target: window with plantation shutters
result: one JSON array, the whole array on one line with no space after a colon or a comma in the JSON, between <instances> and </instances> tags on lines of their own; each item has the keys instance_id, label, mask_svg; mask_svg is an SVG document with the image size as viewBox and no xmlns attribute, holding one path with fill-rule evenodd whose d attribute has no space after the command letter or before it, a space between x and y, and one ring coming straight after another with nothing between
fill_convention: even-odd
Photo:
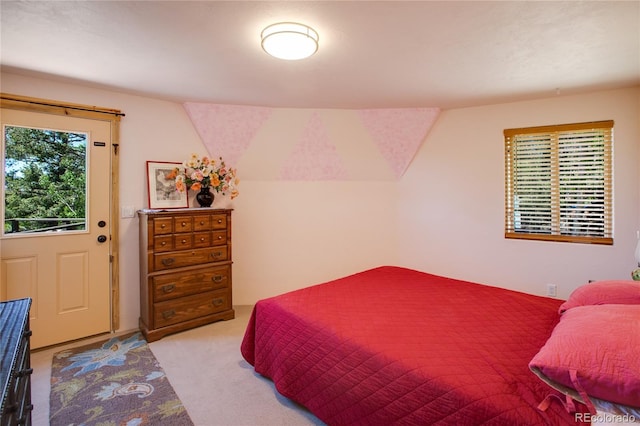
<instances>
[{"instance_id":1,"label":"window with plantation shutters","mask_svg":"<svg viewBox=\"0 0 640 426\"><path fill-rule=\"evenodd\" d=\"M613 121L595 122L505 130L505 238L511 238L605 244L613 244L612 213L612 173Z\"/></svg>"}]
</instances>

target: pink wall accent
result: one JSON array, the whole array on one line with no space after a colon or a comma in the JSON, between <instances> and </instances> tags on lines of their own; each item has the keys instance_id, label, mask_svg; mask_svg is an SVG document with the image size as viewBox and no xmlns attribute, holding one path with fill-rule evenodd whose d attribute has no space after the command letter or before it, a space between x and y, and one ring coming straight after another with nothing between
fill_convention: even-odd
<instances>
[{"instance_id":1,"label":"pink wall accent","mask_svg":"<svg viewBox=\"0 0 640 426\"><path fill-rule=\"evenodd\" d=\"M258 131L271 115L271 109L263 107L226 105L198 103L185 103L184 107L201 138L211 157L215 158L222 157L228 166L236 167L239 160L250 145L252 140Z\"/></svg>"},{"instance_id":2,"label":"pink wall accent","mask_svg":"<svg viewBox=\"0 0 640 426\"><path fill-rule=\"evenodd\" d=\"M376 109L370 110L330 110L314 109L308 110L197 103L185 103L184 107L208 151L209 155L215 158L222 156L230 167L245 166L240 174L250 179L263 179L268 176L282 180L314 181L319 180L397 180L403 175L439 114L439 108Z\"/></svg>"},{"instance_id":3,"label":"pink wall accent","mask_svg":"<svg viewBox=\"0 0 640 426\"><path fill-rule=\"evenodd\" d=\"M304 130L294 148L281 169L280 176L283 180L343 180L348 178L348 173L340 156L335 146L330 140L325 126L318 113L314 112L311 116Z\"/></svg>"},{"instance_id":4,"label":"pink wall accent","mask_svg":"<svg viewBox=\"0 0 640 426\"><path fill-rule=\"evenodd\" d=\"M365 128L369 131L379 150L389 164L396 178L400 178L408 167L440 112L439 108L415 108L413 109L382 109L360 110L359 114Z\"/></svg>"}]
</instances>

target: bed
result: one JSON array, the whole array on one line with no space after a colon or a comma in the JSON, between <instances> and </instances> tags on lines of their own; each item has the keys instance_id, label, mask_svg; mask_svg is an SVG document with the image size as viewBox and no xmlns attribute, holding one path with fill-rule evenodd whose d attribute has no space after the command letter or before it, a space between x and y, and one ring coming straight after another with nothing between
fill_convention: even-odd
<instances>
[{"instance_id":1,"label":"bed","mask_svg":"<svg viewBox=\"0 0 640 426\"><path fill-rule=\"evenodd\" d=\"M329 425L439 424L444 425L510 425L577 424L575 416L567 411L563 403L551 401L544 412L537 407L552 394L562 395L530 371L529 364L549 337L561 318L558 312L563 301L434 275L400 267L385 266L259 301L252 312L241 347L241 353L260 375L270 378L281 394L301 404ZM583 405L578 404L578 411L584 411Z\"/></svg>"}]
</instances>

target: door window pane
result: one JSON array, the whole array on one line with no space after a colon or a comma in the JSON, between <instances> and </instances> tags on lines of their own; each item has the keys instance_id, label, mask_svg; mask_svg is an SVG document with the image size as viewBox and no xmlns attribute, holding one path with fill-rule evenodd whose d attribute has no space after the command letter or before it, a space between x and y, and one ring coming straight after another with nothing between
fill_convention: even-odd
<instances>
[{"instance_id":1,"label":"door window pane","mask_svg":"<svg viewBox=\"0 0 640 426\"><path fill-rule=\"evenodd\" d=\"M31 233L58 232L86 230L86 206L87 134L14 126L5 126L3 130L4 148L4 219L3 235L22 235Z\"/></svg>"}]
</instances>

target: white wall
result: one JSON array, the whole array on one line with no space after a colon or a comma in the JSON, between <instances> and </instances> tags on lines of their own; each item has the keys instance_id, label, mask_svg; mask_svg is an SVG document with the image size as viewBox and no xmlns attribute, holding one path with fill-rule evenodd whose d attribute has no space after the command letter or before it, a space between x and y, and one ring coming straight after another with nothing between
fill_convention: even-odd
<instances>
[{"instance_id":1,"label":"white wall","mask_svg":"<svg viewBox=\"0 0 640 426\"><path fill-rule=\"evenodd\" d=\"M544 295L547 282L558 285L558 297L566 298L573 289L591 279L629 279L634 265L633 253L636 242L636 231L640 226L640 89L628 89L572 96L557 97L541 100L443 111L399 185L399 257L404 265L438 274ZM516 240L504 239L504 129L601 120L614 119L614 246Z\"/></svg>"},{"instance_id":2,"label":"white wall","mask_svg":"<svg viewBox=\"0 0 640 426\"><path fill-rule=\"evenodd\" d=\"M315 182L245 181L240 183L241 194L236 200L233 220L234 280L234 304L252 304L259 299L343 276L383 264L397 263L396 247L394 182Z\"/></svg>"},{"instance_id":3,"label":"white wall","mask_svg":"<svg viewBox=\"0 0 640 426\"><path fill-rule=\"evenodd\" d=\"M639 229L640 194L638 168L640 164L638 118L638 89L513 104L444 111L401 181L351 181L305 182L245 180L240 182L240 196L231 203L218 197L213 206L233 207L234 304L253 304L256 300L384 264L399 264L437 273L541 294L543 283L553 282L559 285L559 296L567 296L568 290L591 278L626 278L633 265L634 229ZM504 240L503 235L503 128L603 119L616 119L615 246L609 247ZM207 153L181 104L32 77L3 73L0 77L1 92L120 109L127 115L121 121L120 202L138 209L147 207L145 161L181 161L193 152ZM138 219L120 219L120 241L121 329L136 329L139 312Z\"/></svg>"}]
</instances>

